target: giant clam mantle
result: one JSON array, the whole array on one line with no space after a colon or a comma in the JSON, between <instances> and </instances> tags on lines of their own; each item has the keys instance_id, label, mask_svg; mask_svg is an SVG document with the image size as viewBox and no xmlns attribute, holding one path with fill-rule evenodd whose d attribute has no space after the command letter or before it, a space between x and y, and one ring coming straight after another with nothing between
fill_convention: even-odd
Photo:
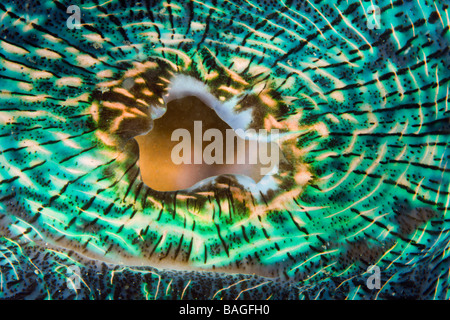
<instances>
[{"instance_id":1,"label":"giant clam mantle","mask_svg":"<svg viewBox=\"0 0 450 320\"><path fill-rule=\"evenodd\" d=\"M449 135L449 13L446 1L267 1L239 0L141 1L112 0L75 3L67 1L8 1L0 3L0 298L33 298L262 299L382 299L395 297L448 299L450 224L447 216L450 194L447 144ZM237 176L221 176L198 188L158 193L141 180L138 146L135 137L151 130L153 120L161 116L170 100L189 96L200 98L233 128L278 129L283 138L279 145L287 161L280 164L279 173L253 184ZM369 267L378 267L381 287L369 288L366 281L372 274ZM80 10L80 27L69 28L72 4ZM80 278L78 290L69 287L68 282Z\"/></svg>"}]
</instances>

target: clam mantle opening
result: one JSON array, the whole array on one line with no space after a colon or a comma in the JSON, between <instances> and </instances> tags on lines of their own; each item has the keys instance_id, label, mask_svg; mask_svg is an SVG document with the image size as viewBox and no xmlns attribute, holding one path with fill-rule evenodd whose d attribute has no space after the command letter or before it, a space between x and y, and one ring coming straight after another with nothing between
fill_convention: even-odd
<instances>
[{"instance_id":1,"label":"clam mantle opening","mask_svg":"<svg viewBox=\"0 0 450 320\"><path fill-rule=\"evenodd\" d=\"M139 146L139 163L143 182L152 189L159 191L173 191L191 188L200 182L208 178L228 174L249 176L256 184L260 181L268 167L267 160L261 161L260 157L254 157L254 150L250 144L255 142L259 150L267 150L267 156L273 156L273 142L253 141L239 137L226 122L219 117L216 112L195 96L190 96L170 101L167 105L167 112L160 118L155 120L153 128L147 134L135 137ZM198 139L201 135L204 139L204 133L210 129L215 129L220 131L223 141L217 141L216 136L211 137L207 142L203 139ZM188 154L185 154L187 148L180 148L181 142L186 147L186 139L178 135L177 140L173 132L180 132L180 128L190 140ZM223 157L222 165L219 160L209 164L205 161L205 154L211 154L217 159ZM176 164L174 160L174 154L185 159L189 158L189 152L191 160ZM231 136L233 148L226 148ZM199 161L193 158L199 154L203 155ZM199 135L199 124L201 124L201 132ZM276 152L280 147L276 145ZM218 147L212 149L213 145ZM252 155L254 160L250 161Z\"/></svg>"}]
</instances>

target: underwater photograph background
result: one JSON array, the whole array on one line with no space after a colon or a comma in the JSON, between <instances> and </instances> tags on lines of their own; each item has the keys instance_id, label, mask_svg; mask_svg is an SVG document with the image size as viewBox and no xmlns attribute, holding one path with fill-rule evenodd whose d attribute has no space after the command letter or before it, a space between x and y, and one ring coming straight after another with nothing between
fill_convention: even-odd
<instances>
[{"instance_id":1,"label":"underwater photograph background","mask_svg":"<svg viewBox=\"0 0 450 320\"><path fill-rule=\"evenodd\" d=\"M0 5L0 299L224 299L292 300L297 299L449 299L450 187L448 139L449 135L450 25L448 1L360 1L169 0L165 1L98 0L94 1L2 1ZM231 128L278 130L283 158L276 173L257 182L239 175L220 175L194 187L172 191L157 191L143 182L140 138L151 131L170 101L194 96L214 110Z\"/></svg>"}]
</instances>

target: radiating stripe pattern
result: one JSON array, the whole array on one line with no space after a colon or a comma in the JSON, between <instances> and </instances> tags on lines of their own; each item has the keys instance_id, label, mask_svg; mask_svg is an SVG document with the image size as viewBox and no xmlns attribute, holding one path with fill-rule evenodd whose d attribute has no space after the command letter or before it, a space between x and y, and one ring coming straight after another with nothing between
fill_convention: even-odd
<instances>
[{"instance_id":1,"label":"radiating stripe pattern","mask_svg":"<svg viewBox=\"0 0 450 320\"><path fill-rule=\"evenodd\" d=\"M385 299L400 298L449 299L449 228L450 176L448 172L450 50L449 11L446 1L334 1L174 0L158 1L96 0L76 4L68 1L3 1L0 8L0 299ZM290 164L274 177L275 188L256 193L232 178L220 177L208 190L157 192L144 184L140 176L137 144L132 137L152 129L152 112L164 106L164 94L177 83L177 75L195 79L197 88L202 86L237 115L252 114L246 128L279 129L285 138L280 145ZM70 28L73 18L72 5L80 10L80 26ZM377 275L380 285L370 285Z\"/></svg>"}]
</instances>

